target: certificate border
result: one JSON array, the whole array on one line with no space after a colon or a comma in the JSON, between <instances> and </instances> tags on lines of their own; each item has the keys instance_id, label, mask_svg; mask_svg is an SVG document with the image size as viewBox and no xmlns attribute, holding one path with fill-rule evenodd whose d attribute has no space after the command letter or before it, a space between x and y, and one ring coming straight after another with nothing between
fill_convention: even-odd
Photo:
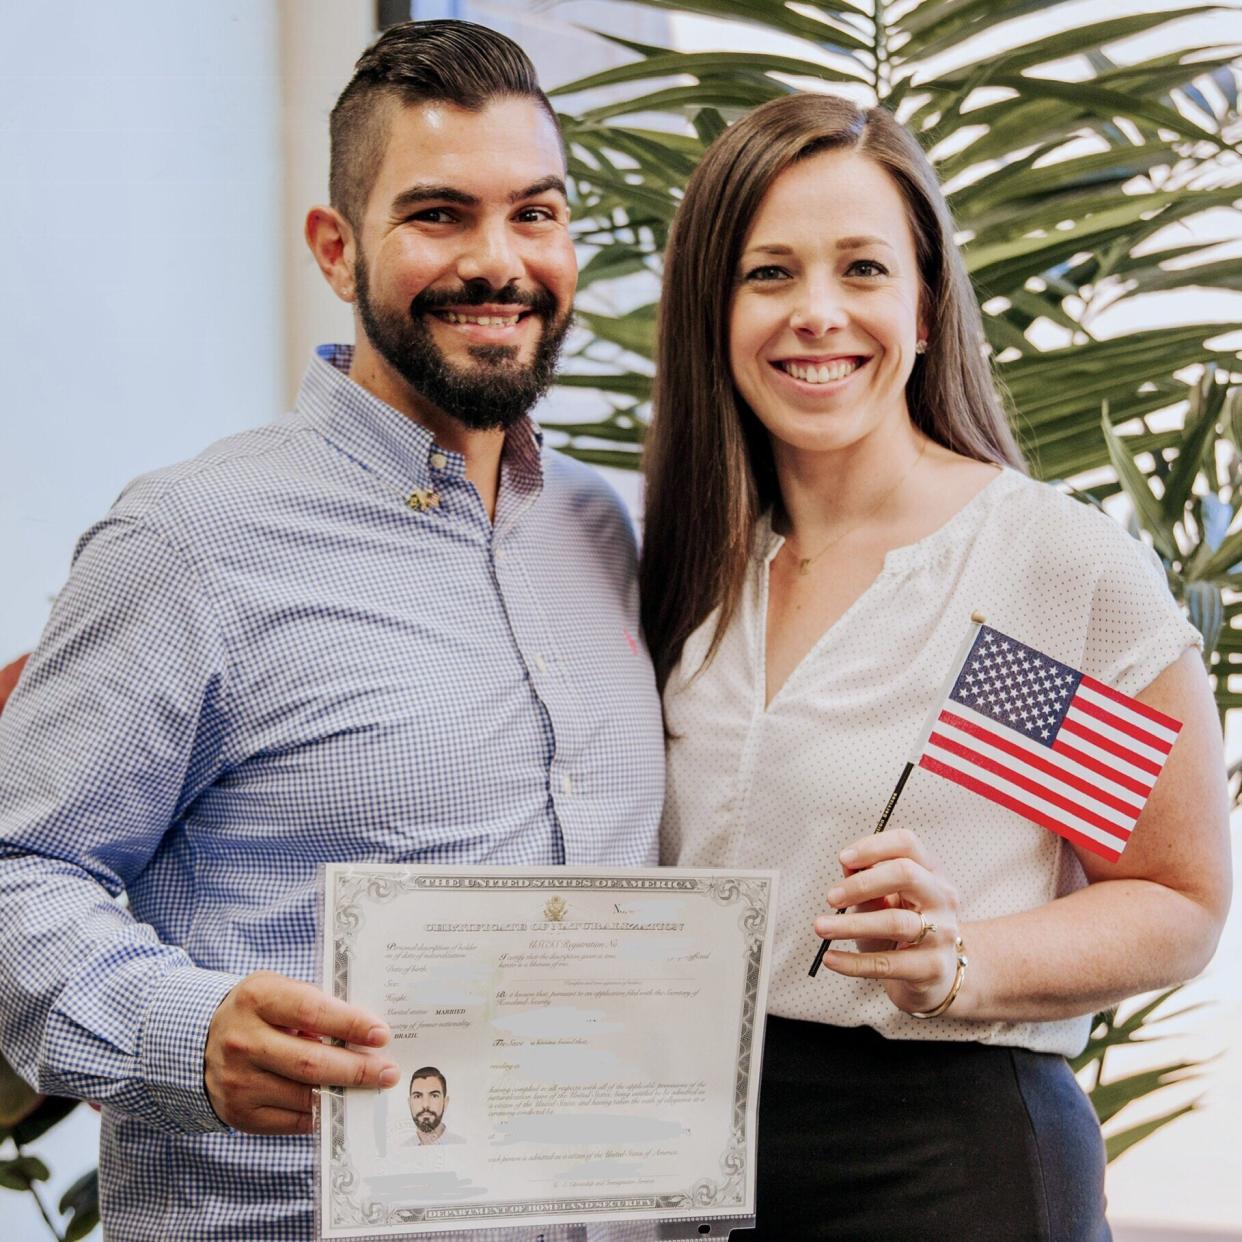
<instances>
[{"instance_id":1,"label":"certificate border","mask_svg":"<svg viewBox=\"0 0 1242 1242\"><path fill-rule=\"evenodd\" d=\"M330 914L332 993L348 1001L350 955L355 938L367 920L363 904L384 905L401 895L422 890L497 890L674 893L739 907L738 924L744 934L745 976L735 1075L732 1131L719 1159L720 1178L703 1177L683 1191L658 1195L548 1197L503 1203L394 1207L363 1198L362 1181L345 1151L343 1090L321 1091L321 1123L329 1132L328 1227L334 1229L378 1228L435 1223L447 1230L529 1217L581 1220L606 1214L613 1219L716 1215L735 1215L745 1210L748 1139L746 1124L765 940L774 886L772 875L674 871L662 876L567 872L563 867L550 874L485 875L390 864L336 864L328 866L324 924Z\"/></svg>"}]
</instances>

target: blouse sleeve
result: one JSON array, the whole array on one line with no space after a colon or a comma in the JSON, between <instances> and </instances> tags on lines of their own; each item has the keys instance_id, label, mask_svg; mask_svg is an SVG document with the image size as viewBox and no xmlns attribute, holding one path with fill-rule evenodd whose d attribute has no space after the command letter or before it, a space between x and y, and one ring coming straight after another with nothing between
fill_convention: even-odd
<instances>
[{"instance_id":1,"label":"blouse sleeve","mask_svg":"<svg viewBox=\"0 0 1242 1242\"><path fill-rule=\"evenodd\" d=\"M1105 549L1094 591L1082 667L1083 671L1127 694L1136 696L1189 647L1202 648L1202 638L1170 592L1165 571L1155 552L1129 534L1111 518L1097 513L1090 515L1100 523Z\"/></svg>"}]
</instances>

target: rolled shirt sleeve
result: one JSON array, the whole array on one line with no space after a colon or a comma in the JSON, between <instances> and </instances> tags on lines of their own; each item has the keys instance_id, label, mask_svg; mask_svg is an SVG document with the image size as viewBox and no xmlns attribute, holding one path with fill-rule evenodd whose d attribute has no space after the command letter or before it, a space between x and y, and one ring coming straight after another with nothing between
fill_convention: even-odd
<instances>
[{"instance_id":1,"label":"rolled shirt sleeve","mask_svg":"<svg viewBox=\"0 0 1242 1242\"><path fill-rule=\"evenodd\" d=\"M69 581L0 723L0 1046L19 1071L43 1092L101 1101L158 1128L185 1131L223 1129L208 1103L203 1082L203 1053L211 1016L238 976L197 968L183 950L161 942L154 929L133 919L121 896L128 885L163 847L184 810L224 767L221 705L227 682L226 651L211 603L189 560L143 522L113 517L94 528L80 542Z\"/></svg>"}]
</instances>

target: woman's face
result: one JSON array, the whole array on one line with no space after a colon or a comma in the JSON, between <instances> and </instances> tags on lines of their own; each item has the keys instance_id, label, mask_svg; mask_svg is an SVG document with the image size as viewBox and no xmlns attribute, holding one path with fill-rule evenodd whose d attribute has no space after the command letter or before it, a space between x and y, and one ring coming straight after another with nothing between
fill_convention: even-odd
<instances>
[{"instance_id":1,"label":"woman's face","mask_svg":"<svg viewBox=\"0 0 1242 1242\"><path fill-rule=\"evenodd\" d=\"M914 243L900 190L881 165L852 151L829 150L792 165L776 178L761 204L744 244L730 316L730 366L737 389L772 437L779 459L782 447L801 452L829 452L855 446L875 432L903 434L909 425L904 393L920 336L919 277Z\"/></svg>"}]
</instances>

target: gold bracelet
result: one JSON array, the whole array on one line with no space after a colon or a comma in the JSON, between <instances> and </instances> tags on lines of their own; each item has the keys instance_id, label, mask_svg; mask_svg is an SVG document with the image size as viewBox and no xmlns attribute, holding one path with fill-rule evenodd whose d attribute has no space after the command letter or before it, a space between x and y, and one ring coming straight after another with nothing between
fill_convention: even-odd
<instances>
[{"instance_id":1,"label":"gold bracelet","mask_svg":"<svg viewBox=\"0 0 1242 1242\"><path fill-rule=\"evenodd\" d=\"M960 990L964 981L968 959L965 953L965 944L959 935L955 940L956 962L956 973L949 992L945 999L932 1009L925 1011L911 1011L910 1016L919 1019L930 1019L938 1017L945 1013L954 1001Z\"/></svg>"}]
</instances>

